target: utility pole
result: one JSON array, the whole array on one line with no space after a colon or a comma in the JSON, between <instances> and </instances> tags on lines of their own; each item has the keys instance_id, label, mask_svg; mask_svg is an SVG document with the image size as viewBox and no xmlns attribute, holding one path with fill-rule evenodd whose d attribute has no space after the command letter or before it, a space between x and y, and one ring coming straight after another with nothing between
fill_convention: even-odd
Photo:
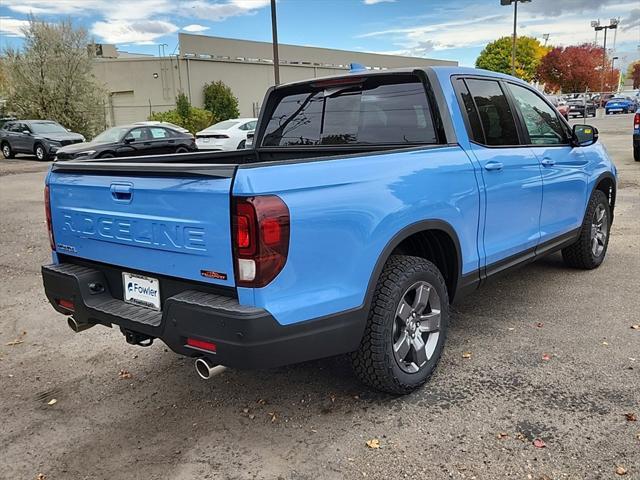
<instances>
[{"instance_id":1,"label":"utility pole","mask_svg":"<svg viewBox=\"0 0 640 480\"><path fill-rule=\"evenodd\" d=\"M601 30L604 30L603 59L602 57L601 83L601 93L603 93L605 84L606 68L607 48L606 50L607 38L607 32L610 28L616 30L619 22L619 20L615 18L612 18L609 25L600 25L600 21L592 21L591 26L595 29L596 33Z\"/></svg>"},{"instance_id":2,"label":"utility pole","mask_svg":"<svg viewBox=\"0 0 640 480\"><path fill-rule=\"evenodd\" d=\"M272 32L273 54L274 73L275 79L275 85L279 85L280 81L279 68L279 59L278 48L277 27L276 4L276 0L271 0L271 14Z\"/></svg>"},{"instance_id":3,"label":"utility pole","mask_svg":"<svg viewBox=\"0 0 640 480\"><path fill-rule=\"evenodd\" d=\"M516 51L517 29L517 7L518 3L526 3L532 0L500 0L501 6L508 6L512 4L514 5L514 16L513 29L512 46L511 65L512 75L515 76L516 72L515 64L516 58Z\"/></svg>"},{"instance_id":4,"label":"utility pole","mask_svg":"<svg viewBox=\"0 0 640 480\"><path fill-rule=\"evenodd\" d=\"M542 36L544 40L544 47L548 46L547 45L548 40L550 36L550 34L548 33L544 34Z\"/></svg>"}]
</instances>

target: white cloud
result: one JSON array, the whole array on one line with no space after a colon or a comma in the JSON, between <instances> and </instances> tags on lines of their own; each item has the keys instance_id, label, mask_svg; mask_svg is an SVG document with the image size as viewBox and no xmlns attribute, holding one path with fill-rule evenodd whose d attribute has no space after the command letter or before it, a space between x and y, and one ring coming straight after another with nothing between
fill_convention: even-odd
<instances>
[{"instance_id":1,"label":"white cloud","mask_svg":"<svg viewBox=\"0 0 640 480\"><path fill-rule=\"evenodd\" d=\"M24 35L22 31L23 28L28 27L29 23L27 20L21 20L6 16L0 16L0 33L8 37L23 37Z\"/></svg>"},{"instance_id":2,"label":"white cloud","mask_svg":"<svg viewBox=\"0 0 640 480\"><path fill-rule=\"evenodd\" d=\"M396 1L394 0L363 0L363 3L367 5L372 5L380 3L392 3Z\"/></svg>"},{"instance_id":3,"label":"white cloud","mask_svg":"<svg viewBox=\"0 0 640 480\"><path fill-rule=\"evenodd\" d=\"M185 32L197 33L205 31L209 29L209 27L197 24L191 24L182 28L182 30L187 31Z\"/></svg>"},{"instance_id":4,"label":"white cloud","mask_svg":"<svg viewBox=\"0 0 640 480\"><path fill-rule=\"evenodd\" d=\"M174 33L179 30L177 26L166 21L154 20L126 21L124 20L112 20L95 22L92 27L91 32L98 37L107 43L117 44L130 42L140 44L151 44L157 39L163 36Z\"/></svg>"},{"instance_id":5,"label":"white cloud","mask_svg":"<svg viewBox=\"0 0 640 480\"><path fill-rule=\"evenodd\" d=\"M199 18L211 21L221 21L231 17L252 14L270 4L270 0L140 0L134 2L130 0L2 0L2 5L12 11L24 14L79 16L98 16L98 21L94 22L91 31L99 40L108 43L153 43L157 38L176 32L179 28L167 21L166 18L185 17ZM187 26L198 30L184 30L194 32L201 32L207 30L205 26L193 24Z\"/></svg>"}]
</instances>

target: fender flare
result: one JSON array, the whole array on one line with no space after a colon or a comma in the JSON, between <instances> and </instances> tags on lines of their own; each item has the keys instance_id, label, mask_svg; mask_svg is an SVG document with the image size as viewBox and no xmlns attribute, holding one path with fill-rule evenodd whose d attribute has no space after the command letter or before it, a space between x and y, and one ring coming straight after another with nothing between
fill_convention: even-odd
<instances>
[{"instance_id":1,"label":"fender flare","mask_svg":"<svg viewBox=\"0 0 640 480\"><path fill-rule=\"evenodd\" d=\"M420 232L428 230L439 230L449 235L453 241L456 251L457 270L456 277L453 282L454 288L449 293L451 303L461 288L462 273L462 257L460 244L458 236L454 228L447 222L436 219L426 219L410 224L404 227L393 236L387 243L379 255L369 280L365 294L364 305L365 311L368 312L370 308L377 282L384 267L391 254L400 243L414 234Z\"/></svg>"},{"instance_id":2,"label":"fender flare","mask_svg":"<svg viewBox=\"0 0 640 480\"><path fill-rule=\"evenodd\" d=\"M591 187L587 201L585 207L585 214L582 216L586 215L586 210L588 206L588 203L597 187L602 181L606 179L611 180L613 186L610 198L609 199L610 205L611 221L613 221L616 196L617 188L617 179L611 171L605 171L598 176L594 181Z\"/></svg>"}]
</instances>

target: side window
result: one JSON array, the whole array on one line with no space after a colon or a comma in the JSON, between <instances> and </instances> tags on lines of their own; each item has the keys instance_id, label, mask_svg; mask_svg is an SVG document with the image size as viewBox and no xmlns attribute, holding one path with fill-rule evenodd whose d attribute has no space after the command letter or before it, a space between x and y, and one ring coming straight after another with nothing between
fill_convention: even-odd
<instances>
[{"instance_id":1,"label":"side window","mask_svg":"<svg viewBox=\"0 0 640 480\"><path fill-rule=\"evenodd\" d=\"M568 140L566 131L556 111L543 100L539 95L528 89L518 85L508 84L508 87L513 95L524 120L525 125L529 135L531 144L540 145L552 145L567 144Z\"/></svg>"},{"instance_id":2,"label":"side window","mask_svg":"<svg viewBox=\"0 0 640 480\"><path fill-rule=\"evenodd\" d=\"M470 130L469 134L472 140L482 144L485 143L484 135L478 114L472 97L463 79L458 79L458 90L462 99L464 108L469 125L468 127Z\"/></svg>"},{"instance_id":3,"label":"side window","mask_svg":"<svg viewBox=\"0 0 640 480\"><path fill-rule=\"evenodd\" d=\"M255 130L257 122L258 121L252 121L246 124L247 130Z\"/></svg>"},{"instance_id":4,"label":"side window","mask_svg":"<svg viewBox=\"0 0 640 480\"><path fill-rule=\"evenodd\" d=\"M466 79L467 86L477 109L484 134L486 145L494 146L505 145L518 145L519 141L513 113L510 108L505 95L497 81L491 80Z\"/></svg>"},{"instance_id":5,"label":"side window","mask_svg":"<svg viewBox=\"0 0 640 480\"><path fill-rule=\"evenodd\" d=\"M150 127L149 130L153 139L160 139L169 138L170 136L168 132L164 128L158 127Z\"/></svg>"},{"instance_id":6,"label":"side window","mask_svg":"<svg viewBox=\"0 0 640 480\"><path fill-rule=\"evenodd\" d=\"M127 135L127 137L131 137L136 141L142 141L148 139L149 137L148 133L147 128L133 128Z\"/></svg>"}]
</instances>

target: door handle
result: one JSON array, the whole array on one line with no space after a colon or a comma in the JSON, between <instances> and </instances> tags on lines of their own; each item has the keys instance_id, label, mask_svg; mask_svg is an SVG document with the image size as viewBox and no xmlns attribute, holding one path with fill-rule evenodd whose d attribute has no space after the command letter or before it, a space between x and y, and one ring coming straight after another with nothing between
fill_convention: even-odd
<instances>
[{"instance_id":1,"label":"door handle","mask_svg":"<svg viewBox=\"0 0 640 480\"><path fill-rule=\"evenodd\" d=\"M489 171L495 171L500 170L503 168L503 164L500 162L492 161L488 161L484 166L485 169Z\"/></svg>"},{"instance_id":2,"label":"door handle","mask_svg":"<svg viewBox=\"0 0 640 480\"><path fill-rule=\"evenodd\" d=\"M116 201L128 203L131 201L132 197L133 185L124 183L113 183L110 188L111 194L114 200Z\"/></svg>"},{"instance_id":3,"label":"door handle","mask_svg":"<svg viewBox=\"0 0 640 480\"><path fill-rule=\"evenodd\" d=\"M543 160L541 162L542 165L546 167L554 166L556 161L550 158L543 158Z\"/></svg>"}]
</instances>

